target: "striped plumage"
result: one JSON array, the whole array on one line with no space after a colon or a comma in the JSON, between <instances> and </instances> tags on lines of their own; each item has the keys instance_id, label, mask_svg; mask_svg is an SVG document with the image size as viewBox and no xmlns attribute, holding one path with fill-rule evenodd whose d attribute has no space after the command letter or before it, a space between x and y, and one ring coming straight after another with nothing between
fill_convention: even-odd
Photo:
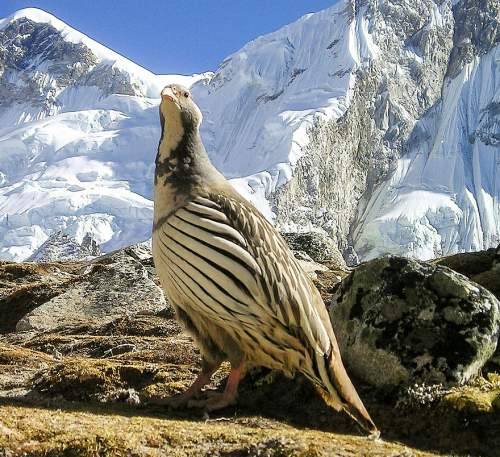
<instances>
[{"instance_id":1,"label":"striped plumage","mask_svg":"<svg viewBox=\"0 0 500 457\"><path fill-rule=\"evenodd\" d=\"M209 162L198 132L201 114L185 89L179 86L170 86L164 89L160 113L163 130L158 152L155 185L155 223L153 233L153 252L158 273L167 296L199 345L203 358L202 374L182 400L195 396L224 359L230 360L235 374L230 378L222 402L202 403L213 409L224 406L232 401L245 364L249 363L281 370L289 375L299 371L309 378L328 403L338 410L344 409L365 428L373 432L376 428L358 396L344 369L329 317L319 292L302 269L280 235L260 213L234 190Z\"/></svg>"}]
</instances>

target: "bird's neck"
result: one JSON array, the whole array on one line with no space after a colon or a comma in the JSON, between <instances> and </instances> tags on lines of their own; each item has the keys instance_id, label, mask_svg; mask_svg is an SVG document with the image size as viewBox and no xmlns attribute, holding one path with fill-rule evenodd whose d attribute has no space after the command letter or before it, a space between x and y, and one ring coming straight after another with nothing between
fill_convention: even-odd
<instances>
[{"instance_id":1,"label":"bird's neck","mask_svg":"<svg viewBox=\"0 0 500 457\"><path fill-rule=\"evenodd\" d=\"M156 159L155 182L155 218L162 217L174 211L185 204L190 198L212 183L216 183L225 180L211 163L202 142L198 128L189 129L171 122L166 128L159 145Z\"/></svg>"},{"instance_id":2,"label":"bird's neck","mask_svg":"<svg viewBox=\"0 0 500 457\"><path fill-rule=\"evenodd\" d=\"M200 165L199 161L208 158L199 133L198 129L186 129L181 126L169 126L167 133L163 135L158 148L158 153L156 159L155 184L168 183L174 184L178 180L185 181L188 177L197 173Z\"/></svg>"}]
</instances>

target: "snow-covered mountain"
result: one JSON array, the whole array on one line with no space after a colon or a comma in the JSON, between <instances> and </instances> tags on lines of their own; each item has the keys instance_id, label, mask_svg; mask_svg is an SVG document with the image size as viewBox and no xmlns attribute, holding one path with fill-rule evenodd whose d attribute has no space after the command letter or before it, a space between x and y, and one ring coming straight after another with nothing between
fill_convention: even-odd
<instances>
[{"instance_id":1,"label":"snow-covered mountain","mask_svg":"<svg viewBox=\"0 0 500 457\"><path fill-rule=\"evenodd\" d=\"M160 90L169 82L179 82L187 86L208 75L155 75L94 41L45 12L32 8L19 11L0 22L0 258L19 260L27 258L53 233L61 230L81 242L87 232L107 251L150 238L152 214L152 179L159 134L158 107Z\"/></svg>"},{"instance_id":2,"label":"snow-covered mountain","mask_svg":"<svg viewBox=\"0 0 500 457\"><path fill-rule=\"evenodd\" d=\"M0 22L0 257L21 260L31 254L50 234L60 229L80 240L88 231L106 251L150 237L153 160L158 140L157 97L163 84L175 80L190 86L204 114L203 137L212 160L234 185L282 228L289 230L319 229L333 236L347 260L352 262L390 252L424 258L489 247L500 242L500 173L499 6L497 0L340 0L329 9L308 15L273 33L254 40L223 61L216 73L189 77L153 75L40 10L25 9Z\"/></svg>"},{"instance_id":3,"label":"snow-covered mountain","mask_svg":"<svg viewBox=\"0 0 500 457\"><path fill-rule=\"evenodd\" d=\"M392 252L426 259L461 251L483 249L500 243L500 99L499 0L342 0L327 10L306 16L276 32L254 40L224 61L209 83L199 83L193 88L204 110L204 138L214 162L266 213L275 213L278 224L287 229L323 229L335 238L345 257L353 262Z\"/></svg>"}]
</instances>

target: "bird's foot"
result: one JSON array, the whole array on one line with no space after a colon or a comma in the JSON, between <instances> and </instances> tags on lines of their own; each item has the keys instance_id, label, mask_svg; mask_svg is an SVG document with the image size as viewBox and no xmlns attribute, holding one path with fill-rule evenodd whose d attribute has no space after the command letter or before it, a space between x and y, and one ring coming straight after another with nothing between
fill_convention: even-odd
<instances>
[{"instance_id":1,"label":"bird's foot","mask_svg":"<svg viewBox=\"0 0 500 457\"><path fill-rule=\"evenodd\" d=\"M170 397L151 400L150 403L157 406L166 406L174 409L178 409L184 407L199 407L197 406L191 406L191 403L195 404L196 402L203 403L209 400L213 397L221 395L221 394L212 390L207 390L189 389L182 393L174 395ZM203 399L199 398L203 395L209 398Z\"/></svg>"},{"instance_id":2,"label":"bird's foot","mask_svg":"<svg viewBox=\"0 0 500 457\"><path fill-rule=\"evenodd\" d=\"M238 384L245 372L245 366L243 362L236 368L232 367L226 385L224 392L215 394L208 399L200 400L190 400L187 406L194 408L202 408L208 411L213 411L225 408L236 403Z\"/></svg>"},{"instance_id":3,"label":"bird's foot","mask_svg":"<svg viewBox=\"0 0 500 457\"><path fill-rule=\"evenodd\" d=\"M176 409L186 406L192 399L197 397L197 393L191 392L186 391L186 392L172 396L167 398L155 399L149 403L159 406L166 406L171 408Z\"/></svg>"},{"instance_id":4,"label":"bird's foot","mask_svg":"<svg viewBox=\"0 0 500 457\"><path fill-rule=\"evenodd\" d=\"M199 396L203 387L210 382L211 375L212 375L216 368L216 367L209 370L201 372L191 386L184 392L167 398L161 399L155 399L150 402L151 404L170 407L176 409L188 405L189 401Z\"/></svg>"},{"instance_id":5,"label":"bird's foot","mask_svg":"<svg viewBox=\"0 0 500 457\"><path fill-rule=\"evenodd\" d=\"M203 409L206 411L213 411L222 409L232 405L236 404L236 395L233 396L227 395L225 391L224 393L220 393L212 394L209 398L201 399L192 399L188 401L187 406L190 408L198 408Z\"/></svg>"}]
</instances>

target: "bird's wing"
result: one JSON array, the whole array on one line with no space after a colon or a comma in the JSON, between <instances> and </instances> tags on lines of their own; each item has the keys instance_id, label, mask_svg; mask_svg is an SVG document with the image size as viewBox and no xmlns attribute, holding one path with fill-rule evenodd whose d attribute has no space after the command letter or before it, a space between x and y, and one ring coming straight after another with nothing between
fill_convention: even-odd
<instances>
[{"instance_id":1,"label":"bird's wing","mask_svg":"<svg viewBox=\"0 0 500 457\"><path fill-rule=\"evenodd\" d=\"M262 323L273 323L295 336L314 351L325 352L329 351L332 331L326 310L319 293L298 263L283 239L269 222L248 202L228 192L213 192L196 198L174 213L159 230L157 237L164 264L175 284L190 292L191 300L202 307L201 311L210 318L222 319L229 325L245 324L249 329L261 327Z\"/></svg>"},{"instance_id":2,"label":"bird's wing","mask_svg":"<svg viewBox=\"0 0 500 457\"><path fill-rule=\"evenodd\" d=\"M313 349L317 351L326 351L330 348L329 330L331 326L322 298L311 280L305 273L286 243L281 236L268 221L247 201L240 199L233 199L223 196L218 196L218 202L225 212L229 214L229 218L247 241L249 249L262 270L262 286L267 292L268 301L263 306L267 305L283 324L292 329L298 327ZM325 315L329 322L325 323Z\"/></svg>"},{"instance_id":3,"label":"bird's wing","mask_svg":"<svg viewBox=\"0 0 500 457\"><path fill-rule=\"evenodd\" d=\"M210 194L207 201L214 202L227 219L229 225L238 231L245 241L247 250L252 256L259 267L259 278L266 300L258 302L263 320L267 316L278 320L290 333L299 338L310 356L303 359L307 366L301 367L301 371L315 383L326 402L337 410L343 409L357 421L362 427L371 432L378 430L371 419L346 372L342 362L339 349L326 308L320 294L310 279L302 269L284 240L269 222L249 203L238 196L232 197L226 193Z\"/></svg>"}]
</instances>

